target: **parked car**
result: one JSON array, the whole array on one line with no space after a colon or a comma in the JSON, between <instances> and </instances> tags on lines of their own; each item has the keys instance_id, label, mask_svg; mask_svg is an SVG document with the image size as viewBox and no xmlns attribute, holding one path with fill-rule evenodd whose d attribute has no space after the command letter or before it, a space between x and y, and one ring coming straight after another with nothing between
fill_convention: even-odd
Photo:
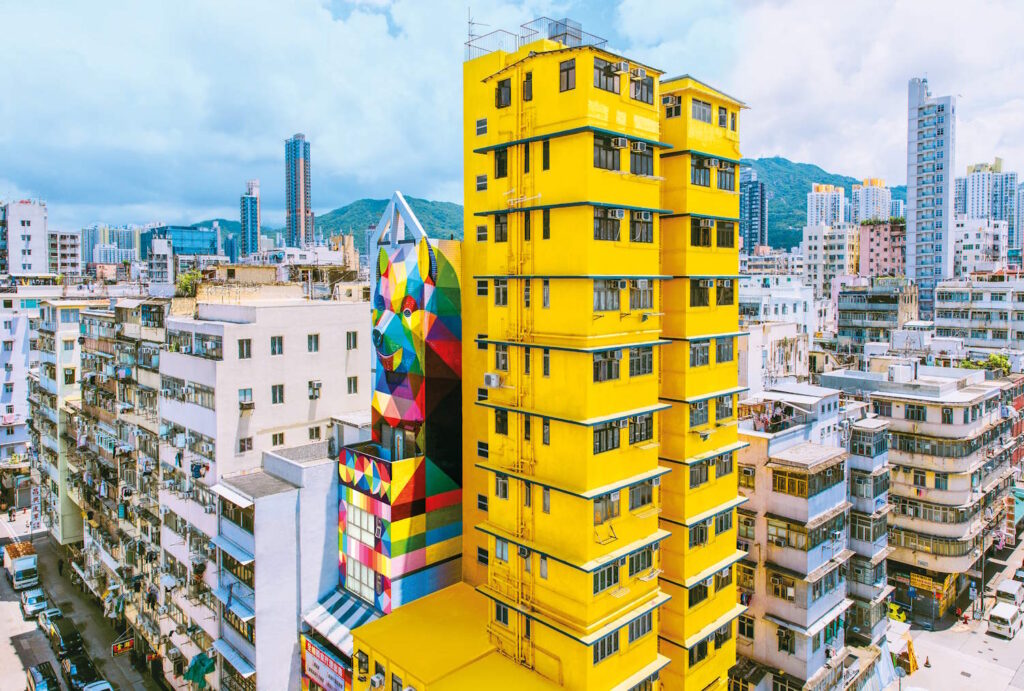
<instances>
[{"instance_id":1,"label":"parked car","mask_svg":"<svg viewBox=\"0 0 1024 691\"><path fill-rule=\"evenodd\" d=\"M71 691L83 691L89 685L102 680L90 659L83 653L76 653L61 660L62 676Z\"/></svg>"},{"instance_id":2,"label":"parked car","mask_svg":"<svg viewBox=\"0 0 1024 691\"><path fill-rule=\"evenodd\" d=\"M991 633L1002 636L1008 639L1012 639L1021 628L1024 617L1016 606L1007 602L999 602L992 609L989 615L988 630Z\"/></svg>"},{"instance_id":3,"label":"parked car","mask_svg":"<svg viewBox=\"0 0 1024 691\"><path fill-rule=\"evenodd\" d=\"M85 686L83 691L114 691L114 690L110 683L104 680L99 680L101 681L94 682Z\"/></svg>"},{"instance_id":4,"label":"parked car","mask_svg":"<svg viewBox=\"0 0 1024 691\"><path fill-rule=\"evenodd\" d=\"M51 621L48 635L51 647L59 660L74 654L84 652L84 645L80 633L69 618L62 617Z\"/></svg>"},{"instance_id":5,"label":"parked car","mask_svg":"<svg viewBox=\"0 0 1024 691\"><path fill-rule=\"evenodd\" d=\"M61 687L56 673L52 665L48 662L43 662L35 666L29 667L26 672L27 686L27 691L60 691Z\"/></svg>"},{"instance_id":6,"label":"parked car","mask_svg":"<svg viewBox=\"0 0 1024 691\"><path fill-rule=\"evenodd\" d=\"M21 601L20 605L23 618L27 620L33 617L43 610L49 607L45 592L39 588L26 591L21 594Z\"/></svg>"},{"instance_id":7,"label":"parked car","mask_svg":"<svg viewBox=\"0 0 1024 691\"><path fill-rule=\"evenodd\" d=\"M51 621L62 617L62 610L57 607L50 607L43 610L37 614L37 622L41 630L45 633L49 631L49 625Z\"/></svg>"}]
</instances>

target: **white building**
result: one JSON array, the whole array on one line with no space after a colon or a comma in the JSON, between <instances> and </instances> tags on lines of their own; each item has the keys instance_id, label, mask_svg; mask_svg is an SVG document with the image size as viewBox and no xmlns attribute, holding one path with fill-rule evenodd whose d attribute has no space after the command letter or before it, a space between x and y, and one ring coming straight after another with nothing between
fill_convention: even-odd
<instances>
[{"instance_id":1,"label":"white building","mask_svg":"<svg viewBox=\"0 0 1024 691\"><path fill-rule=\"evenodd\" d=\"M962 199L957 199L958 204L957 213L961 213L972 219L989 219L1007 222L1010 247L1017 249L1021 248L1021 241L1017 229L1018 202L1017 198L1018 178L1016 172L1003 172L1001 159L997 157L993 163L980 163L967 167L967 174L965 178L957 178L956 182L958 195L962 194Z\"/></svg>"},{"instance_id":2,"label":"white building","mask_svg":"<svg viewBox=\"0 0 1024 691\"><path fill-rule=\"evenodd\" d=\"M824 314L817 311L812 288L802 282L801 277L796 275L773 275L742 276L739 280L739 315L742 323L747 324L774 322L791 322L797 324L799 332L812 336L825 327Z\"/></svg>"},{"instance_id":3,"label":"white building","mask_svg":"<svg viewBox=\"0 0 1024 691\"><path fill-rule=\"evenodd\" d=\"M806 223L808 226L823 225L830 226L842 223L846 220L844 211L846 204L844 187L832 185L814 183L812 187L812 191L807 194L807 219Z\"/></svg>"},{"instance_id":4,"label":"white building","mask_svg":"<svg viewBox=\"0 0 1024 691\"><path fill-rule=\"evenodd\" d=\"M91 256L86 263L111 264L119 264L126 261L131 263L136 261L137 251L133 248L121 248L116 245L107 243L102 243L94 246Z\"/></svg>"},{"instance_id":5,"label":"white building","mask_svg":"<svg viewBox=\"0 0 1024 691\"><path fill-rule=\"evenodd\" d=\"M862 184L853 185L851 193L851 216L850 221L854 223L861 223L872 220L884 221L890 219L891 203L891 190L887 187L882 179L871 178L864 179Z\"/></svg>"},{"instance_id":6,"label":"white building","mask_svg":"<svg viewBox=\"0 0 1024 691\"><path fill-rule=\"evenodd\" d=\"M995 272L1007 268L1008 258L1008 227L1006 221L995 221L989 218L976 218L957 216L954 222L954 277L967 277L976 272Z\"/></svg>"},{"instance_id":7,"label":"white building","mask_svg":"<svg viewBox=\"0 0 1024 691\"><path fill-rule=\"evenodd\" d=\"M33 200L22 200L8 203L4 208L7 255L7 272L12 276L42 276L51 275L49 264L49 239L47 227L48 214L46 203Z\"/></svg>"},{"instance_id":8,"label":"white building","mask_svg":"<svg viewBox=\"0 0 1024 691\"><path fill-rule=\"evenodd\" d=\"M792 322L768 322L743 324L748 336L738 340L739 385L748 389L752 395L778 384L807 382L809 374L808 359L809 335L801 331L800 325Z\"/></svg>"},{"instance_id":9,"label":"white building","mask_svg":"<svg viewBox=\"0 0 1024 691\"><path fill-rule=\"evenodd\" d=\"M79 230L66 231L48 230L48 273L65 277L82 275L81 239Z\"/></svg>"},{"instance_id":10,"label":"white building","mask_svg":"<svg viewBox=\"0 0 1024 691\"><path fill-rule=\"evenodd\" d=\"M935 331L938 338L961 338L967 347L1016 348L1024 347L1024 325L1021 318L1024 313L1024 276L998 274L990 276L978 275L968 278L941 282L936 291Z\"/></svg>"},{"instance_id":11,"label":"white building","mask_svg":"<svg viewBox=\"0 0 1024 691\"><path fill-rule=\"evenodd\" d=\"M890 203L890 218L904 218L906 210L905 207L905 200L892 199Z\"/></svg>"},{"instance_id":12,"label":"white building","mask_svg":"<svg viewBox=\"0 0 1024 691\"><path fill-rule=\"evenodd\" d=\"M739 257L741 274L759 275L766 274L791 274L802 276L804 272L804 259L798 249L792 248L788 250L772 248L767 246L761 246L741 252Z\"/></svg>"},{"instance_id":13,"label":"white building","mask_svg":"<svg viewBox=\"0 0 1024 691\"><path fill-rule=\"evenodd\" d=\"M151 284L162 285L173 285L176 279L173 247L170 239L162 238L154 238L147 259L148 278Z\"/></svg>"},{"instance_id":14,"label":"white building","mask_svg":"<svg viewBox=\"0 0 1024 691\"><path fill-rule=\"evenodd\" d=\"M920 308L922 319L930 319L934 309L934 290L938 282L953 275L954 244L953 233L953 179L955 147L956 101L954 96L933 97L930 93L926 79L913 78L908 85L907 203L906 216L906 275L916 281L919 287Z\"/></svg>"},{"instance_id":15,"label":"white building","mask_svg":"<svg viewBox=\"0 0 1024 691\"><path fill-rule=\"evenodd\" d=\"M836 277L857 275L859 260L859 226L851 223L840 223L833 226L825 225L809 225L804 228L801 246L801 253L804 258L804 281L813 288L816 298L830 295L833 281Z\"/></svg>"}]
</instances>

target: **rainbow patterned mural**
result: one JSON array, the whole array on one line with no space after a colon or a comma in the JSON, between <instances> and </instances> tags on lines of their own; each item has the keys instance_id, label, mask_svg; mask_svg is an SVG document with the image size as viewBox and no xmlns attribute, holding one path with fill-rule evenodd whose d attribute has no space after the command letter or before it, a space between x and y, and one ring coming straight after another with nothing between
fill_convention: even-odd
<instances>
[{"instance_id":1,"label":"rainbow patterned mural","mask_svg":"<svg viewBox=\"0 0 1024 691\"><path fill-rule=\"evenodd\" d=\"M371 248L376 250L372 296L373 343L375 351L372 399L372 441L343 448L340 458L339 565L343 588L348 577L361 577L365 594L367 569L372 570L374 605L381 613L458 581L461 573L461 391L460 242L430 240L401 194L396 191L374 233Z\"/></svg>"}]
</instances>

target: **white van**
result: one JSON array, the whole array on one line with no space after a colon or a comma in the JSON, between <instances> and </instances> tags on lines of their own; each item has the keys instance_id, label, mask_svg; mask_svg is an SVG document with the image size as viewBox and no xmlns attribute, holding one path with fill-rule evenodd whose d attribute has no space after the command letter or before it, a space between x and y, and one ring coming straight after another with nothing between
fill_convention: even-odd
<instances>
[{"instance_id":1,"label":"white van","mask_svg":"<svg viewBox=\"0 0 1024 691\"><path fill-rule=\"evenodd\" d=\"M1003 602L1013 605L1019 610L1024 611L1024 583L1011 580L1005 580L997 586L996 599L997 603Z\"/></svg>"},{"instance_id":2,"label":"white van","mask_svg":"<svg viewBox=\"0 0 1024 691\"><path fill-rule=\"evenodd\" d=\"M998 602L990 612L989 617L988 632L1002 636L1008 639L1012 639L1021 627L1022 621L1022 615L1019 609L1013 605L1005 602Z\"/></svg>"}]
</instances>

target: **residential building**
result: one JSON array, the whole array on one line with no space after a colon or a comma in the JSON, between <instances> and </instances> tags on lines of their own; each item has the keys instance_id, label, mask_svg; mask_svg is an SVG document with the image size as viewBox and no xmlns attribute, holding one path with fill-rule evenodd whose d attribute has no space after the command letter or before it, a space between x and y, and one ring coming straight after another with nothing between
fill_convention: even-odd
<instances>
[{"instance_id":1,"label":"residential building","mask_svg":"<svg viewBox=\"0 0 1024 691\"><path fill-rule=\"evenodd\" d=\"M862 184L853 184L851 192L851 213L850 222L860 224L870 221L888 221L890 217L891 203L891 190L885 186L884 180L877 178L863 179Z\"/></svg>"},{"instance_id":2,"label":"residential building","mask_svg":"<svg viewBox=\"0 0 1024 691\"><path fill-rule=\"evenodd\" d=\"M935 336L961 338L968 347L987 347L995 349L1024 347L1024 278L1017 272L1001 272L990 274L977 274L968 278L942 282L936 293Z\"/></svg>"},{"instance_id":3,"label":"residential building","mask_svg":"<svg viewBox=\"0 0 1024 691\"><path fill-rule=\"evenodd\" d=\"M314 216L311 203L311 180L310 145L303 134L298 133L285 142L286 218L286 244L290 247L304 247L314 243Z\"/></svg>"},{"instance_id":4,"label":"residential building","mask_svg":"<svg viewBox=\"0 0 1024 691\"><path fill-rule=\"evenodd\" d=\"M906 204L904 200L896 199L892 199L890 209L890 218L900 218L905 220Z\"/></svg>"},{"instance_id":5,"label":"residential building","mask_svg":"<svg viewBox=\"0 0 1024 691\"><path fill-rule=\"evenodd\" d=\"M1 228L3 232L1 252L5 251L6 267L0 267L0 273L16 277L46 276L51 275L49 271L49 237L47 225L48 214L45 202L34 200L21 200L7 203L3 207Z\"/></svg>"},{"instance_id":6,"label":"residential building","mask_svg":"<svg viewBox=\"0 0 1024 691\"><path fill-rule=\"evenodd\" d=\"M1018 249L1022 247L1017 228L1017 198L1018 178L1016 172L1004 172L1002 159L997 157L993 163L981 163L968 166L966 177L956 179L957 197L957 214L962 214L971 219L990 219L996 221L1006 221L1008 228L1008 237L1011 248Z\"/></svg>"},{"instance_id":7,"label":"residential building","mask_svg":"<svg viewBox=\"0 0 1024 691\"><path fill-rule=\"evenodd\" d=\"M825 325L824 316L815 301L812 288L802 282L800 276L794 275L771 274L761 275L741 276L739 280L739 317L743 325L771 322L792 322L797 324L799 332L811 336L823 330Z\"/></svg>"},{"instance_id":8,"label":"residential building","mask_svg":"<svg viewBox=\"0 0 1024 691\"><path fill-rule=\"evenodd\" d=\"M772 248L767 246L757 246L741 253L739 259L741 275L788 274L803 276L804 272L804 258L797 248L792 248L788 250Z\"/></svg>"},{"instance_id":9,"label":"residential building","mask_svg":"<svg viewBox=\"0 0 1024 691\"><path fill-rule=\"evenodd\" d=\"M110 263L94 254L98 246L111 246L126 254L119 254L118 262L123 260L136 261L140 260L141 238L141 233L145 230L161 226L163 224L112 226L96 224L81 229L81 253L83 264L96 263Z\"/></svg>"},{"instance_id":10,"label":"residential building","mask_svg":"<svg viewBox=\"0 0 1024 691\"><path fill-rule=\"evenodd\" d=\"M905 276L906 248L906 224L900 217L894 217L886 222L862 223L859 230L859 263L858 272L860 276L868 277L885 276Z\"/></svg>"},{"instance_id":11,"label":"residential building","mask_svg":"<svg viewBox=\"0 0 1024 691\"><path fill-rule=\"evenodd\" d=\"M240 257L246 257L259 251L259 243L261 224L260 202L259 179L246 181L246 193L241 196L240 203Z\"/></svg>"},{"instance_id":12,"label":"residential building","mask_svg":"<svg viewBox=\"0 0 1024 691\"><path fill-rule=\"evenodd\" d=\"M169 241L175 255L220 255L222 249L219 229L213 228L195 228L188 226L168 226L164 225L148 229L141 233L140 242L140 257L144 262L148 259L156 241L161 239Z\"/></svg>"},{"instance_id":13,"label":"residential building","mask_svg":"<svg viewBox=\"0 0 1024 691\"><path fill-rule=\"evenodd\" d=\"M921 316L928 320L933 317L935 287L938 282L953 275L954 244L953 229L953 173L955 166L956 99L952 96L932 96L926 79L912 78L908 85L907 207L906 212L906 274L918 284Z\"/></svg>"},{"instance_id":14,"label":"residential building","mask_svg":"<svg viewBox=\"0 0 1024 691\"><path fill-rule=\"evenodd\" d=\"M845 190L842 186L815 183L807 196L807 226L833 226L842 224L848 220L844 210L846 202Z\"/></svg>"},{"instance_id":15,"label":"residential building","mask_svg":"<svg viewBox=\"0 0 1024 691\"><path fill-rule=\"evenodd\" d=\"M1001 536L1005 494L1013 483L1012 459L1019 440L1011 433L1014 422L1008 402L1019 383L987 379L984 371L923 366L912 363L891 364L886 372L859 372L843 370L821 374L821 383L867 397L877 418L889 422L892 483L890 489L889 545L893 546L888 565L888 580L895 588L895 599L916 618L935 621L958 607L967 608L971 573L980 568L984 554Z\"/></svg>"},{"instance_id":16,"label":"residential building","mask_svg":"<svg viewBox=\"0 0 1024 691\"><path fill-rule=\"evenodd\" d=\"M810 336L796 322L776 321L759 322L740 322L748 335L738 341L739 386L755 394L780 383L806 383L809 377L808 354Z\"/></svg>"},{"instance_id":17,"label":"residential building","mask_svg":"<svg viewBox=\"0 0 1024 691\"><path fill-rule=\"evenodd\" d=\"M809 225L804 228L801 246L801 252L804 258L804 268L805 282L813 288L815 296L820 298L830 295L833 279L842 276L850 276L858 274L860 227L849 223L840 223L834 226L824 225Z\"/></svg>"},{"instance_id":18,"label":"residential building","mask_svg":"<svg viewBox=\"0 0 1024 691\"><path fill-rule=\"evenodd\" d=\"M838 346L842 352L862 355L865 344L871 342L889 343L891 332L918 318L918 300L917 287L906 278L888 277L872 277L868 285L847 287L839 291L837 310L837 330Z\"/></svg>"},{"instance_id":19,"label":"residential building","mask_svg":"<svg viewBox=\"0 0 1024 691\"><path fill-rule=\"evenodd\" d=\"M176 265L172 240L167 238L154 238L148 248L146 262L148 279L151 285L174 285L176 278Z\"/></svg>"},{"instance_id":20,"label":"residential building","mask_svg":"<svg viewBox=\"0 0 1024 691\"><path fill-rule=\"evenodd\" d=\"M756 172L753 168L743 166L740 170L740 236L742 249L748 254L752 253L757 246L768 246L767 223L767 193L764 183L758 180Z\"/></svg>"},{"instance_id":21,"label":"residential building","mask_svg":"<svg viewBox=\"0 0 1024 691\"><path fill-rule=\"evenodd\" d=\"M994 221L988 218L974 218L957 216L954 222L954 277L967 277L977 272L988 273L996 272L1008 268L1008 231L1006 221Z\"/></svg>"},{"instance_id":22,"label":"residential building","mask_svg":"<svg viewBox=\"0 0 1024 691\"><path fill-rule=\"evenodd\" d=\"M48 273L66 278L76 277L82 274L82 263L80 231L60 231L50 229L48 233Z\"/></svg>"},{"instance_id":23,"label":"residential building","mask_svg":"<svg viewBox=\"0 0 1024 691\"><path fill-rule=\"evenodd\" d=\"M91 255L91 260L85 263L102 264L121 264L125 262L134 262L137 258L137 250L130 248L121 248L116 245L112 244L101 243L94 246Z\"/></svg>"}]
</instances>

